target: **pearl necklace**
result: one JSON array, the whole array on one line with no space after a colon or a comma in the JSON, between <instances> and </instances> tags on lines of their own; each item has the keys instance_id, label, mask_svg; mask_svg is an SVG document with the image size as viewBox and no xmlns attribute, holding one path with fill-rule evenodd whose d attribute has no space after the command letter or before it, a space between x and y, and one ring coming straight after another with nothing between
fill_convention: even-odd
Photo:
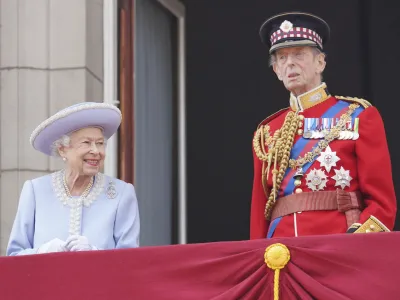
<instances>
[{"instance_id":1,"label":"pearl necklace","mask_svg":"<svg viewBox=\"0 0 400 300\"><path fill-rule=\"evenodd\" d=\"M65 170L61 170L52 174L52 183L53 187L56 197L60 200L63 205L67 206L72 207L76 204L77 200L82 201L85 207L89 207L100 195L104 189L104 182L105 176L101 173L97 173L93 179L93 182L90 183L81 196L76 198L72 197L70 193L67 185L65 181Z\"/></svg>"},{"instance_id":2,"label":"pearl necklace","mask_svg":"<svg viewBox=\"0 0 400 300\"><path fill-rule=\"evenodd\" d=\"M83 192L80 197L81 199L86 198L90 191L93 185L94 181L94 177L91 177L91 179L88 185ZM72 198L72 196L69 189L66 180L65 173L64 171L63 178L63 182L64 188L66 193L69 198Z\"/></svg>"}]
</instances>

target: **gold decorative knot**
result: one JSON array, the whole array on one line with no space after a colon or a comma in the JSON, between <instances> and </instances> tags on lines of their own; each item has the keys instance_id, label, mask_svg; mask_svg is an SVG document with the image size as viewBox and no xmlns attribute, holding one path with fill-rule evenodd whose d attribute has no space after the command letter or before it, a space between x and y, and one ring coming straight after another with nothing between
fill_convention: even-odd
<instances>
[{"instance_id":1,"label":"gold decorative knot","mask_svg":"<svg viewBox=\"0 0 400 300\"><path fill-rule=\"evenodd\" d=\"M266 248L264 256L264 260L268 267L274 270L279 270L284 268L289 261L290 259L290 252L288 248L284 245L280 243L275 243Z\"/></svg>"}]
</instances>

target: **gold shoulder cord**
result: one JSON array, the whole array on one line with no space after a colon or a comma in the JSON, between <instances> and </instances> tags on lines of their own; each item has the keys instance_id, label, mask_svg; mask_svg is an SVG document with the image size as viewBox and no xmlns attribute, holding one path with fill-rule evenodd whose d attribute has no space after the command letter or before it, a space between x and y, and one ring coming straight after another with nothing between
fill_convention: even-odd
<instances>
[{"instance_id":1,"label":"gold shoulder cord","mask_svg":"<svg viewBox=\"0 0 400 300\"><path fill-rule=\"evenodd\" d=\"M270 136L269 125L261 125L258 129L253 139L253 147L258 158L263 162L262 171L262 182L265 194L268 198L265 209L265 218L269 220L285 173L287 168L298 168L301 174L301 167L308 162L312 162L316 156L320 154L329 144L332 141L339 136L340 132L345 129L347 121L351 120L351 116L360 105L356 103L351 103L346 113L341 116L339 122L330 131L323 140L319 141L318 145L311 151L307 153L302 157L296 159L289 159L291 150L293 146L295 134L298 128L300 119L297 113L290 111L286 116L282 127L274 133L273 137ZM273 164L272 175L273 184L272 189L268 196L268 191L267 184L269 176L269 170ZM265 142L268 146L268 153L265 149Z\"/></svg>"},{"instance_id":2,"label":"gold shoulder cord","mask_svg":"<svg viewBox=\"0 0 400 300\"><path fill-rule=\"evenodd\" d=\"M300 119L298 115L292 111L291 111L286 115L284 123L280 130L277 130L271 139L269 135L269 125L260 126L255 135L253 141L253 147L258 158L263 161L262 176L262 182L265 193L267 190L267 182L269 177L269 173L272 163L273 163L272 177L273 185L271 192L265 194L269 197L266 204L265 213L266 217L269 216L271 210L275 203L278 190L281 184L286 170L288 166L290 152L292 148L296 131L298 128ZM267 137L268 148L268 153L262 150L262 146L260 144L260 139L264 146L264 138ZM267 161L267 167L265 170L265 164ZM279 164L279 170L278 167L278 162Z\"/></svg>"},{"instance_id":3,"label":"gold shoulder cord","mask_svg":"<svg viewBox=\"0 0 400 300\"><path fill-rule=\"evenodd\" d=\"M353 97L335 96L335 98L342 100L353 102L357 103L361 105L365 108L372 106L372 104L368 101L364 99L360 98Z\"/></svg>"}]
</instances>

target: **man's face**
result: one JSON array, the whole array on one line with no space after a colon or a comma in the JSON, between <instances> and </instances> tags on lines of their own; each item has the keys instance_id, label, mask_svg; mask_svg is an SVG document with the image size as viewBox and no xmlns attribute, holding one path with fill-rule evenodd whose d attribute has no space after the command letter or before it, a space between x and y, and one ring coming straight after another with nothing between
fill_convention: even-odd
<instances>
[{"instance_id":1,"label":"man's face","mask_svg":"<svg viewBox=\"0 0 400 300\"><path fill-rule=\"evenodd\" d=\"M321 75L326 65L324 53L319 54L311 47L292 47L288 48L278 49L275 53L275 57L276 59L273 68L279 79L279 80L283 81L285 88L297 96L306 92L318 86L321 82Z\"/></svg>"}]
</instances>

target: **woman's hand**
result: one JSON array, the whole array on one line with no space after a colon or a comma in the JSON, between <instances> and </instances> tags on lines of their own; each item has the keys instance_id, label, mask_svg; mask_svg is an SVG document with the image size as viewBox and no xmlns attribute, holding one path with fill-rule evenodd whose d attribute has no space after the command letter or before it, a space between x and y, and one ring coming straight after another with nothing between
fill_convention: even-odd
<instances>
[{"instance_id":1,"label":"woman's hand","mask_svg":"<svg viewBox=\"0 0 400 300\"><path fill-rule=\"evenodd\" d=\"M96 248L90 245L88 240L87 237L79 235L73 235L69 236L65 243L65 248L66 246L67 251L82 251L93 250L97 250Z\"/></svg>"},{"instance_id":2,"label":"woman's hand","mask_svg":"<svg viewBox=\"0 0 400 300\"><path fill-rule=\"evenodd\" d=\"M37 253L46 253L59 252L63 252L68 251L65 247L65 242L57 238L55 238L39 247Z\"/></svg>"}]
</instances>

